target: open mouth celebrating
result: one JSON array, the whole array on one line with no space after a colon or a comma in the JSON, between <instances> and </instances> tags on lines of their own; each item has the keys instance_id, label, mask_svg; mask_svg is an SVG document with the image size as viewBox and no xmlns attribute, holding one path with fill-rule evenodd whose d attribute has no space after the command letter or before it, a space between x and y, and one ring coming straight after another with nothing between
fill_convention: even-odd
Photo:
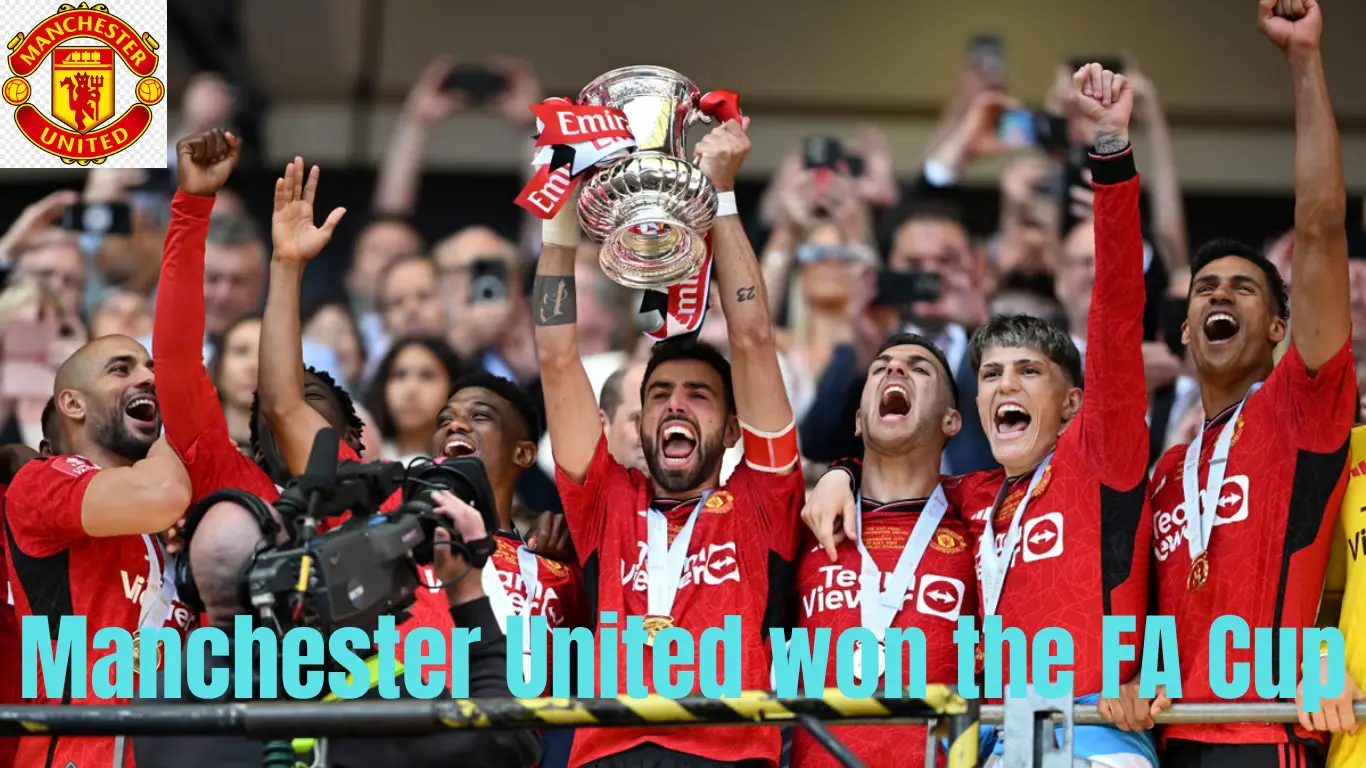
<instances>
[{"instance_id":1,"label":"open mouth celebrating","mask_svg":"<svg viewBox=\"0 0 1366 768\"><path fill-rule=\"evenodd\" d=\"M1228 313L1220 311L1213 313L1206 318L1203 328L1206 339L1212 343L1219 343L1227 341L1236 336L1240 329L1240 325L1236 318Z\"/></svg>"},{"instance_id":2,"label":"open mouth celebrating","mask_svg":"<svg viewBox=\"0 0 1366 768\"><path fill-rule=\"evenodd\" d=\"M124 413L131 426L138 430L145 431L152 431L158 429L159 408L155 394L150 392L143 392L132 397L125 402Z\"/></svg>"},{"instance_id":3,"label":"open mouth celebrating","mask_svg":"<svg viewBox=\"0 0 1366 768\"><path fill-rule=\"evenodd\" d=\"M910 406L909 392L902 383L889 383L884 386L879 399L878 418L885 421L902 420L909 414Z\"/></svg>"},{"instance_id":4,"label":"open mouth celebrating","mask_svg":"<svg viewBox=\"0 0 1366 768\"><path fill-rule=\"evenodd\" d=\"M999 405L995 414L994 425L995 433L999 438L1012 439L1025 433L1032 422L1032 417L1024 407L1014 402L1006 402Z\"/></svg>"},{"instance_id":5,"label":"open mouth celebrating","mask_svg":"<svg viewBox=\"0 0 1366 768\"><path fill-rule=\"evenodd\" d=\"M457 458L473 456L477 454L478 450L474 442L468 437L462 434L456 434L448 437L443 449L443 455L448 458Z\"/></svg>"},{"instance_id":6,"label":"open mouth celebrating","mask_svg":"<svg viewBox=\"0 0 1366 768\"><path fill-rule=\"evenodd\" d=\"M685 466L696 451L698 439L696 432L692 426L683 420L675 420L665 423L661 428L661 450L663 458L663 463L666 468L677 468Z\"/></svg>"}]
</instances>

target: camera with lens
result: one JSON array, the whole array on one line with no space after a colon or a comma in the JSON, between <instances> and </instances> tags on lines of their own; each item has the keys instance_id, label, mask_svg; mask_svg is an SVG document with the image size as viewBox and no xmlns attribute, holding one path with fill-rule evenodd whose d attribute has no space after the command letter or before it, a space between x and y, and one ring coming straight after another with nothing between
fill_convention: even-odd
<instances>
[{"instance_id":1,"label":"camera with lens","mask_svg":"<svg viewBox=\"0 0 1366 768\"><path fill-rule=\"evenodd\" d=\"M355 627L372 634L383 615L394 615L396 624L405 621L420 584L418 566L432 563L436 527L445 527L450 537L443 545L462 555L471 568L482 568L496 547L491 535L497 528L493 495L482 462L471 457L438 462L422 459L409 464L337 462L338 439L335 430L323 429L315 441L306 472L288 483L275 505L289 538L284 544L260 551L243 574L242 592L252 611L282 634L294 626L312 627L327 635L338 628ZM436 510L435 493L446 490L481 512L489 536L466 542ZM400 490L402 502L393 513L378 513L388 498Z\"/></svg>"}]
</instances>

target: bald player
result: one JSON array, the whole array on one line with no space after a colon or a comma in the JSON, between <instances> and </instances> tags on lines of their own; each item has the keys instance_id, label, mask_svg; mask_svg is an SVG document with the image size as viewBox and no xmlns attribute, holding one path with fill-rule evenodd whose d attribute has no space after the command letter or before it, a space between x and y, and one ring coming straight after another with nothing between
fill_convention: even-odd
<instances>
[{"instance_id":1,"label":"bald player","mask_svg":"<svg viewBox=\"0 0 1366 768\"><path fill-rule=\"evenodd\" d=\"M639 433L639 422L642 405L641 389L645 368L645 362L632 362L615 371L603 385L599 399L600 415L609 450L614 459L627 469L647 470Z\"/></svg>"},{"instance_id":2,"label":"bald player","mask_svg":"<svg viewBox=\"0 0 1366 768\"><path fill-rule=\"evenodd\" d=\"M193 617L176 599L174 581L158 533L170 529L184 513L192 497L189 476L174 451L159 436L162 426L149 353L129 336L101 337L83 346L59 368L54 387L58 445L70 453L40 457L23 466L6 492L5 543L16 618L44 618L54 636L60 616L85 616L88 627L121 627L130 632L171 626L185 632ZM130 760L132 753L124 738L35 736L23 739L17 755L17 765L95 766ZM39 668L37 697L25 703L52 704L125 703L70 696L70 682L48 691ZM86 648L89 667L111 651Z\"/></svg>"}]
</instances>

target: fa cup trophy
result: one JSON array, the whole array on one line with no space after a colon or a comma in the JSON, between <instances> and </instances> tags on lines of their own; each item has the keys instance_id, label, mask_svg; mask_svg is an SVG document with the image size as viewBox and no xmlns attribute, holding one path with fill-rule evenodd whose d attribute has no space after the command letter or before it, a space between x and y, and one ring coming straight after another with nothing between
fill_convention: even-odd
<instances>
[{"instance_id":1,"label":"fa cup trophy","mask_svg":"<svg viewBox=\"0 0 1366 768\"><path fill-rule=\"evenodd\" d=\"M587 178L579 199L579 215L584 231L601 244L600 263L608 277L627 288L664 289L697 272L707 259L706 236L717 210L717 194L708 178L687 157L685 129L699 121L739 119L734 94L718 92L702 96L697 86L681 74L662 67L637 66L618 69L600 76L582 90L577 103L618 108L626 116L637 150Z\"/></svg>"}]
</instances>

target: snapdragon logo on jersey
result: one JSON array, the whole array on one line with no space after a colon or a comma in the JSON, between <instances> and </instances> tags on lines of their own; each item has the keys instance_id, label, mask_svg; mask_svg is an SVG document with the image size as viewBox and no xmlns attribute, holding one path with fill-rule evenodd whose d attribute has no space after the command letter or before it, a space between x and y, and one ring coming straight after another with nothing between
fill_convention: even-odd
<instances>
[{"instance_id":1,"label":"snapdragon logo on jersey","mask_svg":"<svg viewBox=\"0 0 1366 768\"><path fill-rule=\"evenodd\" d=\"M827 611L862 609L858 571L841 565L831 565L818 568L819 577L815 586L800 597L804 616L808 618ZM932 574L918 574L912 580L899 610L912 609L922 614L956 622L961 612L965 590L964 582L954 578ZM881 573L879 590L886 590L891 572ZM814 551L823 551L823 547L816 547Z\"/></svg>"},{"instance_id":2,"label":"snapdragon logo on jersey","mask_svg":"<svg viewBox=\"0 0 1366 768\"><path fill-rule=\"evenodd\" d=\"M1159 561L1165 561L1173 552L1186 547L1185 531L1188 519L1187 503L1184 499L1171 511L1159 510L1154 516L1154 527L1153 546L1155 555ZM1249 514L1248 497L1249 482L1247 475L1237 475L1225 479L1221 489L1213 525L1217 526L1235 523L1247 519ZM1201 504L1204 503L1205 490L1200 489Z\"/></svg>"},{"instance_id":3,"label":"snapdragon logo on jersey","mask_svg":"<svg viewBox=\"0 0 1366 768\"><path fill-rule=\"evenodd\" d=\"M718 586L727 582L740 582L736 545L734 541L718 544L708 544L699 550L688 555L679 584L679 588L690 585ZM628 567L624 560L621 565L621 582L623 586L629 585L633 591L648 592L648 578L646 566L647 542L638 542L639 552L637 561Z\"/></svg>"},{"instance_id":4,"label":"snapdragon logo on jersey","mask_svg":"<svg viewBox=\"0 0 1366 768\"><path fill-rule=\"evenodd\" d=\"M167 125L164 84L157 74L166 64L160 41L165 39L167 24L166 0L125 0L117 5L118 16L106 4L62 4L55 9L37 0L8 0L0 11L0 22L21 27L8 42L7 63L12 76L5 80L0 96L15 109L13 127L0 127L0 168L43 168L93 164L125 168L166 168Z\"/></svg>"}]
</instances>

